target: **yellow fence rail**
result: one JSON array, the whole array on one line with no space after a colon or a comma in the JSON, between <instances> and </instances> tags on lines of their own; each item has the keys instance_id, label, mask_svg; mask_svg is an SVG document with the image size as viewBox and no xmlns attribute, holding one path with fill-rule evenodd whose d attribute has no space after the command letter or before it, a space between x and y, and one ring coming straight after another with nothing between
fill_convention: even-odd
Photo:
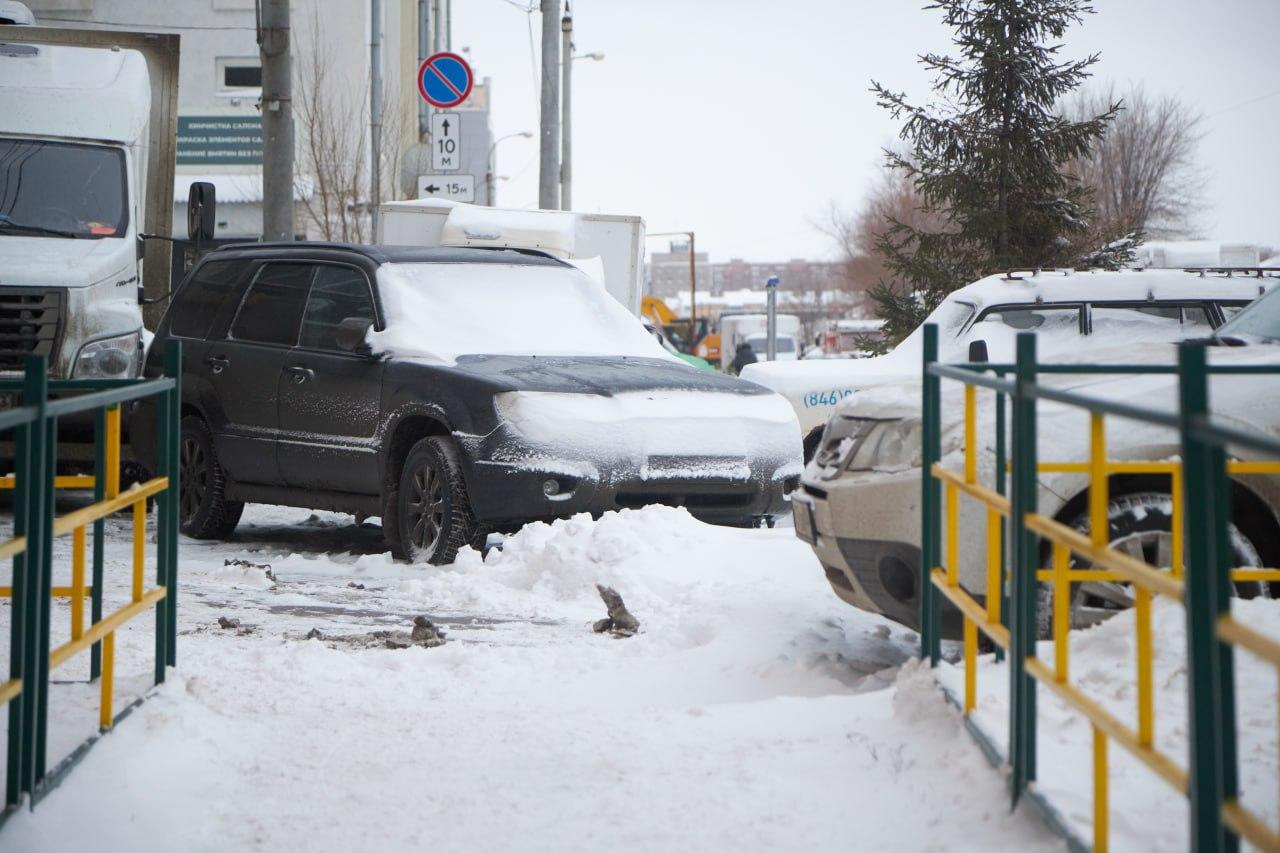
<instances>
[{"instance_id":1,"label":"yellow fence rail","mask_svg":"<svg viewBox=\"0 0 1280 853\"><path fill-rule=\"evenodd\" d=\"M1233 833L1263 849L1280 851L1280 833L1242 806L1236 792L1234 760L1234 699L1207 685L1234 683L1207 677L1225 655L1210 651L1216 642L1240 647L1272 664L1280 680L1280 642L1233 620L1222 603L1217 603L1209 641L1189 623L1209 612L1205 587L1230 589L1231 582L1280 584L1280 568L1229 566L1230 553L1207 550L1205 534L1188 526L1188 500L1199 502L1194 517L1215 516L1223 544L1230 504L1230 476L1280 474L1280 461L1226 460L1221 445L1251 438L1233 431L1214 452L1218 480L1205 486L1206 467L1189 468L1185 460L1196 461L1194 442L1214 433L1212 427L1200 425L1201 437L1182 435L1190 446L1179 460L1108 460L1105 417L1141 417L1145 413L1122 404L1109 405L1057 391L1041 391L1033 384L1034 346L1020 340L1019 381L983 377L975 370L932 365L926 337L925 461L926 465L923 558L931 589L955 607L963 619L964 715L971 715L977 700L977 634L984 633L997 648L1011 652L1011 760L1015 798L1035 776L1035 708L1026 698L1029 683L1045 686L1092 725L1093 785L1093 850L1105 851L1109 845L1108 741L1115 741L1177 791L1192 798L1193 847L1217 850ZM1122 721L1070 679L1071 602L1074 585L1090 582L1122 583L1131 585L1135 629L1136 727ZM1193 755L1188 767L1157 748L1152 603L1155 595L1182 602L1188 611L1193 677L1192 681ZM1110 480L1116 476L1135 474L1168 477L1171 498L1170 565L1160 567L1109 546ZM1011 469L1014 480L1013 499L978 482L977 385L1014 397L1015 452ZM1088 459L1037 463L1035 458L1034 401L1037 395L1090 408ZM1080 474L1088 478L1086 532L1035 511L1036 473ZM960 584L960 498L976 501L985 511L987 553L982 601ZM942 377L965 382L963 469L951 471L940 463L937 381ZM1051 588L1051 661L1036 656L1038 585ZM935 655L939 621L928 596L922 596L922 653ZM1230 769L1207 781L1198 750L1212 748L1230 754ZM1274 450L1280 443L1266 436L1255 441ZM1002 608L1006 598L1012 603L1014 625ZM1009 529L1008 562L1001 528ZM1202 350L1198 380L1206 384ZM1210 781L1216 781L1212 798L1204 793ZM1049 553L1047 568L1040 560L1041 548ZM1195 589L1188 587L1187 572L1194 572ZM1020 571L1035 582L1017 582ZM1232 743L1206 744L1228 736ZM941 515L945 532L932 520ZM1217 503L1205 508L1206 494Z\"/></svg>"}]
</instances>

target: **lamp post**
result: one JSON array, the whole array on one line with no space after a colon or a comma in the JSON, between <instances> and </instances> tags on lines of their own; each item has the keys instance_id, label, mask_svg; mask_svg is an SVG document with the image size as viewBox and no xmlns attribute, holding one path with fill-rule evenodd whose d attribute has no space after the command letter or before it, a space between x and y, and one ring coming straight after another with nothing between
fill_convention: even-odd
<instances>
[{"instance_id":1,"label":"lamp post","mask_svg":"<svg viewBox=\"0 0 1280 853\"><path fill-rule=\"evenodd\" d=\"M697 342L696 337L697 328L696 305L696 265L695 236L693 231L678 231L676 232L658 232L645 235L649 237L684 236L688 238L689 254L690 310L688 342L691 353Z\"/></svg>"},{"instance_id":2,"label":"lamp post","mask_svg":"<svg viewBox=\"0 0 1280 853\"><path fill-rule=\"evenodd\" d=\"M528 131L523 131L505 135L494 141L489 148L486 160L486 198L488 206L494 206L495 202L494 195L495 186L494 173L494 152L498 144L504 140L518 137L527 138L532 138L534 134Z\"/></svg>"},{"instance_id":3,"label":"lamp post","mask_svg":"<svg viewBox=\"0 0 1280 853\"><path fill-rule=\"evenodd\" d=\"M604 60L604 54L597 52L577 55L573 53L574 46L572 41L573 21L569 5L566 1L564 16L561 21L562 42L561 129L560 198L560 210L571 210L572 173L571 164L572 136L571 127L571 73L573 61L579 59Z\"/></svg>"}]
</instances>

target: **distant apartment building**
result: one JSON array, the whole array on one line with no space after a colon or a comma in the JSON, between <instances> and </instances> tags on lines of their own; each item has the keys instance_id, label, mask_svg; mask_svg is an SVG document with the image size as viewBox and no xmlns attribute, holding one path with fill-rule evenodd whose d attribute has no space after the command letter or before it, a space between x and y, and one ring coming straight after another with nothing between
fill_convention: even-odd
<instances>
[{"instance_id":1,"label":"distant apartment building","mask_svg":"<svg viewBox=\"0 0 1280 853\"><path fill-rule=\"evenodd\" d=\"M647 266L649 287L647 292L660 297L669 297L688 293L690 289L690 263L688 243L671 242L667 252L657 252L650 254ZM696 288L698 292L711 295L714 284L713 269L706 252L695 252L694 265L696 273Z\"/></svg>"},{"instance_id":2,"label":"distant apartment building","mask_svg":"<svg viewBox=\"0 0 1280 853\"><path fill-rule=\"evenodd\" d=\"M749 262L736 258L726 262L712 265L713 291L717 294L729 291L748 289L762 289L770 276L779 276L779 288L787 291L821 293L847 287L845 264L841 262L812 261L796 258L783 262Z\"/></svg>"}]
</instances>

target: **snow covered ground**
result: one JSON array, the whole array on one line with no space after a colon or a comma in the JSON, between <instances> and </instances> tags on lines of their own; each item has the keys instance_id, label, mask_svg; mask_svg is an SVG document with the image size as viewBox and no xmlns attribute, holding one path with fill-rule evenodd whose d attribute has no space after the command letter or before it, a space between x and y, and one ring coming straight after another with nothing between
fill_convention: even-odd
<instances>
[{"instance_id":1,"label":"snow covered ground","mask_svg":"<svg viewBox=\"0 0 1280 853\"><path fill-rule=\"evenodd\" d=\"M346 517L251 506L233 543L182 542L179 671L93 751L34 812L18 812L0 831L0 848L15 850L210 850L485 850L1060 849L1062 845L1024 810L1010 815L1001 777L988 766L927 672L909 662L915 635L838 602L809 550L787 530L729 530L701 525L681 510L658 508L531 526L484 560L467 550L447 569L397 564L384 554L377 525L354 526ZM54 688L51 763L95 729L97 687L71 683ZM119 707L146 682L152 661L150 621L143 618L118 637ZM450 642L438 648L391 649L356 641L375 630L406 630L419 614L445 628ZM625 640L592 633L591 623L605 615L595 583L614 585L641 623L641 634ZM108 608L127 594L127 525L112 518L108 563ZM54 673L59 681L85 678L88 663L79 659ZM259 569L223 565L230 558L271 565L274 582ZM54 623L65 634L68 607L58 604ZM219 616L240 619L240 628L219 628Z\"/></svg>"}]
</instances>

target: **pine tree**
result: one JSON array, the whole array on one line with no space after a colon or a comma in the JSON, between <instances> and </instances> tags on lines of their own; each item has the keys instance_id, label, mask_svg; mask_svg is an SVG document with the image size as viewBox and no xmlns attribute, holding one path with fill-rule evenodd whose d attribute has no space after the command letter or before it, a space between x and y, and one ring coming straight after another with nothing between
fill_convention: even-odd
<instances>
[{"instance_id":1,"label":"pine tree","mask_svg":"<svg viewBox=\"0 0 1280 853\"><path fill-rule=\"evenodd\" d=\"M877 244L895 281L879 283L869 291L887 325L887 337L894 341L916 327L947 293L987 273L1006 270L1069 265L1081 258L1078 242L1086 236L1090 203L1088 192L1066 172L1068 162L1085 154L1120 107L1118 103L1093 118L1074 122L1060 115L1054 107L1087 78L1098 54L1070 62L1059 58L1063 33L1093 9L1083 0L939 0L925 8L941 10L960 57L926 54L919 60L936 74L932 88L940 100L925 107L910 104L905 94L871 83L879 104L904 123L900 135L910 149L906 153L886 152L889 167L901 170L913 181L927 209L944 214L951 226L939 232L927 232L894 222Z\"/></svg>"}]
</instances>

